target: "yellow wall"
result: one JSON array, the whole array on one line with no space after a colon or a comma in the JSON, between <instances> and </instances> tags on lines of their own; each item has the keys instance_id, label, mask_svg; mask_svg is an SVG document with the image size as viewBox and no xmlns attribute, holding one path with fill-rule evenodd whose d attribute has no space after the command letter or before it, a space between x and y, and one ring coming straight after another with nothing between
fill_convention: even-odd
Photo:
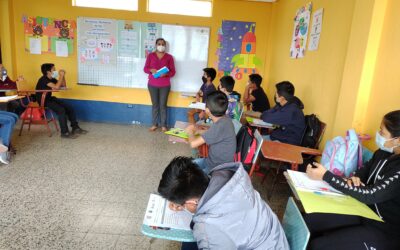
<instances>
[{"instance_id":1,"label":"yellow wall","mask_svg":"<svg viewBox=\"0 0 400 250\"><path fill-rule=\"evenodd\" d=\"M273 4L273 17L271 35L271 63L267 73L269 76L268 95L272 98L275 91L275 84L280 81L287 80L291 81L295 85L296 91L296 95L302 100L305 105L305 114L313 113L318 114L321 120L328 124L326 133L324 138L330 138L332 133L332 125L334 122L341 84L344 65L346 57L349 37L353 15L355 0L337 0L333 1L323 0L317 0L313 1L313 10L324 8L322 31L320 39L319 47L317 51L306 51L305 57L301 59L292 59L289 55L290 47L293 31L293 20L296 13L299 8L309 2L305 0L281 0Z\"/></svg>"},{"instance_id":2,"label":"yellow wall","mask_svg":"<svg viewBox=\"0 0 400 250\"><path fill-rule=\"evenodd\" d=\"M400 1L396 0L390 0L386 9L386 12L380 46L377 59L377 64L371 90L371 96L369 100L365 117L365 121L363 125L363 130L372 135L378 130L383 116L387 113L391 111L400 109L400 79L398 58L400 57L400 28L400 21L398 17L398 11L400 8ZM369 147L376 148L373 139L368 144Z\"/></svg>"},{"instance_id":3,"label":"yellow wall","mask_svg":"<svg viewBox=\"0 0 400 250\"><path fill-rule=\"evenodd\" d=\"M24 41L23 24L21 20L22 15L72 19L76 19L79 16L110 18L167 23L201 26L207 26L211 27L211 32L209 52L209 66L214 66L216 59L215 52L217 48L216 39L218 27L220 27L222 20L252 21L256 22L257 48L257 56L261 58L266 58L267 42L269 33L271 10L271 4L240 1L214 0L213 17L208 18L155 14L145 12L147 0L139 0L139 12L85 8L71 7L71 0L59 0L55 1L45 0L25 1L27 0L14 0L12 3L14 23L11 29L15 30L15 38L16 70L18 74L23 74L27 80L27 87L32 89L40 75L40 64L47 62L54 62L58 68L66 68L68 85L72 90L59 95L66 98L89 100L96 100L127 103L146 104L150 104L150 98L146 90L142 89L129 89L105 87L84 86L76 84L77 78L76 39L74 46L74 56L66 58L55 57L53 54L41 55L31 55L24 50ZM169 99L169 106L187 106L189 99L181 98L178 93L173 93ZM238 90L243 91L244 87L243 83L238 83ZM195 78L200 80L201 76L192 76ZM262 68L260 73L264 74L264 68Z\"/></svg>"}]
</instances>

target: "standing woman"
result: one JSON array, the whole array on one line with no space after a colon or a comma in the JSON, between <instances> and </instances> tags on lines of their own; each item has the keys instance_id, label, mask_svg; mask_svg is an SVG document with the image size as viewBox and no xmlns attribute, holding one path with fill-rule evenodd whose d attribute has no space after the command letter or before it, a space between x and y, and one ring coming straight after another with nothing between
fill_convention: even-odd
<instances>
[{"instance_id":1,"label":"standing woman","mask_svg":"<svg viewBox=\"0 0 400 250\"><path fill-rule=\"evenodd\" d=\"M163 132L167 131L167 101L171 86L170 78L175 75L175 67L173 58L170 54L166 53L166 41L162 38L158 38L156 41L156 51L151 53L147 57L146 62L144 68L145 73L149 74L148 88L150 93L152 104L152 126L148 131L155 131L160 124ZM165 66L169 69L169 73L163 74L158 78L154 78L153 75L158 70Z\"/></svg>"}]
</instances>

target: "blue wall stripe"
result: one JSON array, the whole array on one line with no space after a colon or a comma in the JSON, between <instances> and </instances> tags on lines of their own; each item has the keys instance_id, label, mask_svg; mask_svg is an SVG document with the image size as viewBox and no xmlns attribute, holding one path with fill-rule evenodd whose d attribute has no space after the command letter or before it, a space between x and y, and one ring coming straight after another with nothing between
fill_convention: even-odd
<instances>
[{"instance_id":1,"label":"blue wall stripe","mask_svg":"<svg viewBox=\"0 0 400 250\"><path fill-rule=\"evenodd\" d=\"M65 102L73 107L76 113L78 120L84 121L108 123L125 124L136 124L138 123L146 125L151 125L151 105L131 104L111 102L67 99L61 99ZM184 108L168 107L168 126L173 126L176 121L187 121L187 114L188 108Z\"/></svg>"}]
</instances>

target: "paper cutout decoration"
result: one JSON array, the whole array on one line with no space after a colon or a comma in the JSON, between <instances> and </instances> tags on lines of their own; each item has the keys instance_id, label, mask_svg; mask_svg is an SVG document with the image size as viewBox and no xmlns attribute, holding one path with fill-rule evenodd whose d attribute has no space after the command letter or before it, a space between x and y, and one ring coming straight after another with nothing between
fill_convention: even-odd
<instances>
[{"instance_id":1,"label":"paper cutout decoration","mask_svg":"<svg viewBox=\"0 0 400 250\"><path fill-rule=\"evenodd\" d=\"M256 24L253 22L229 21L225 20L222 23L222 27L218 31L217 49L216 54L219 58L218 65L218 76L226 75L230 75L239 80L243 78L244 74L258 73L257 66L261 66L261 61L255 56L256 48L256 41L255 30Z\"/></svg>"},{"instance_id":2,"label":"paper cutout decoration","mask_svg":"<svg viewBox=\"0 0 400 250\"><path fill-rule=\"evenodd\" d=\"M61 41L67 44L68 51L68 55L71 55L73 52L73 47L74 31L76 28L76 22L73 20L67 20L48 18L38 16L36 17L30 17L24 15L22 18L22 22L24 23L25 43L25 50L33 55L31 48L32 43L32 39L37 39L41 40L40 45L41 43L41 53L53 53L57 54L57 41ZM35 40L36 46L39 41ZM34 47L35 50L38 47ZM37 51L33 51L37 54Z\"/></svg>"},{"instance_id":3,"label":"paper cutout decoration","mask_svg":"<svg viewBox=\"0 0 400 250\"><path fill-rule=\"evenodd\" d=\"M310 38L310 40L308 50L313 51L313 50L317 50L319 45L320 36L322 28L323 12L323 8L321 8L313 13L313 21L311 29Z\"/></svg>"},{"instance_id":4,"label":"paper cutout decoration","mask_svg":"<svg viewBox=\"0 0 400 250\"><path fill-rule=\"evenodd\" d=\"M310 13L312 8L312 4L311 2L304 6L302 7L298 10L294 19L294 27L292 40L290 50L290 57L293 58L300 58L304 57L306 46L309 26L310 18Z\"/></svg>"}]
</instances>

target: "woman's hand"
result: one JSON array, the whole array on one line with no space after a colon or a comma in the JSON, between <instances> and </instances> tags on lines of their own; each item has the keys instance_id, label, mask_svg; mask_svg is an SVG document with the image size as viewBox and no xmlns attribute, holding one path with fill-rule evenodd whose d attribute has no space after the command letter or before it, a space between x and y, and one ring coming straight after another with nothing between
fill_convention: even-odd
<instances>
[{"instance_id":1,"label":"woman's hand","mask_svg":"<svg viewBox=\"0 0 400 250\"><path fill-rule=\"evenodd\" d=\"M361 182L360 178L355 176L351 176L353 177L347 178L347 183L351 188L354 184L355 187L361 186L365 186L365 184Z\"/></svg>"},{"instance_id":2,"label":"woman's hand","mask_svg":"<svg viewBox=\"0 0 400 250\"><path fill-rule=\"evenodd\" d=\"M195 134L196 130L195 125L192 124L190 125L185 128L185 130L189 135L193 136Z\"/></svg>"},{"instance_id":3,"label":"woman's hand","mask_svg":"<svg viewBox=\"0 0 400 250\"><path fill-rule=\"evenodd\" d=\"M155 69L150 69L150 72L153 74L157 72L157 70Z\"/></svg>"},{"instance_id":4,"label":"woman's hand","mask_svg":"<svg viewBox=\"0 0 400 250\"><path fill-rule=\"evenodd\" d=\"M314 162L313 165L309 164L308 165L306 171L307 176L314 180L322 180L324 175L326 172L327 171L325 167L322 165L318 163Z\"/></svg>"}]
</instances>

